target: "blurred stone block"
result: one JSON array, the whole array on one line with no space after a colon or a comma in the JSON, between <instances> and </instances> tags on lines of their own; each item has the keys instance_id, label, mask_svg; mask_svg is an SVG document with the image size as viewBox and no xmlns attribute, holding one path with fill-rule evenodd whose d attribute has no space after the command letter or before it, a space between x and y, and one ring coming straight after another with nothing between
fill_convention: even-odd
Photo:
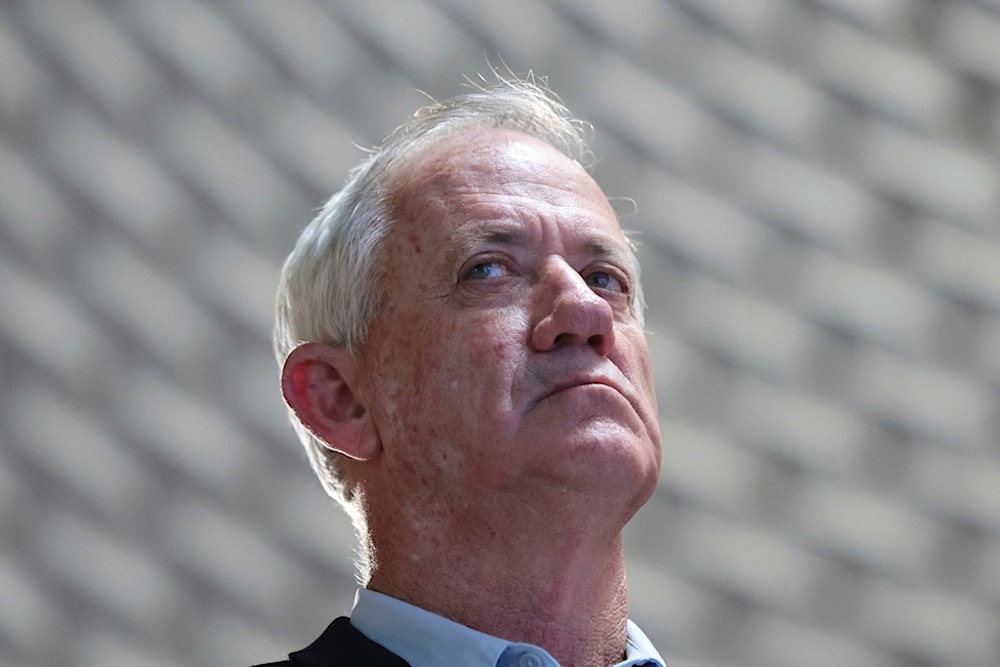
<instances>
[{"instance_id":1,"label":"blurred stone block","mask_svg":"<svg viewBox=\"0 0 1000 667\"><path fill-rule=\"evenodd\" d=\"M337 503L325 493L306 461L302 460L295 469L281 476L281 480L287 482L268 496L266 506L261 509L261 516L267 517L276 541L289 546L340 574L346 582L353 583L355 572L354 562L358 552L358 542L350 519ZM298 442L293 442L290 426L288 448L301 447ZM339 602L351 602L353 598L335 599ZM262 479L275 479L270 475L265 475L262 470ZM331 604L336 600L331 596Z\"/></svg>"},{"instance_id":2,"label":"blurred stone block","mask_svg":"<svg viewBox=\"0 0 1000 667\"><path fill-rule=\"evenodd\" d=\"M945 294L1000 315L1000 241L971 234L939 220L925 219L920 226L912 252L914 268L923 281Z\"/></svg>"},{"instance_id":3,"label":"blurred stone block","mask_svg":"<svg viewBox=\"0 0 1000 667\"><path fill-rule=\"evenodd\" d=\"M42 0L25 4L23 14L48 51L52 53L87 92L88 97L109 114L122 120L142 111L143 105L166 82L148 58L121 30L109 17L90 2L74 2L69 4L55 0Z\"/></svg>"},{"instance_id":4,"label":"blurred stone block","mask_svg":"<svg viewBox=\"0 0 1000 667\"><path fill-rule=\"evenodd\" d=\"M684 379L692 367L697 365L696 358L698 354L689 343L678 339L670 326L653 321L647 324L647 337L652 363L661 418L665 417L673 412L679 396L687 389Z\"/></svg>"},{"instance_id":5,"label":"blurred stone block","mask_svg":"<svg viewBox=\"0 0 1000 667\"><path fill-rule=\"evenodd\" d=\"M304 96L290 91L272 111L267 123L262 127L261 142L280 165L292 171L296 178L325 197L340 189L345 181L349 170L363 158L364 152L355 146L363 139L359 130L347 125L334 108L321 107ZM272 224L284 229L300 232L323 202L319 200L304 202L302 219L275 219ZM270 2L260 4L269 7Z\"/></svg>"},{"instance_id":6,"label":"blurred stone block","mask_svg":"<svg viewBox=\"0 0 1000 667\"><path fill-rule=\"evenodd\" d=\"M970 452L986 452L991 446L987 438L995 409L995 395L969 378L923 363L902 360L884 353L868 350L855 368L855 384L851 394L860 410L892 426L942 444L963 449Z\"/></svg>"},{"instance_id":7,"label":"blurred stone block","mask_svg":"<svg viewBox=\"0 0 1000 667\"><path fill-rule=\"evenodd\" d=\"M86 388L100 367L100 361L108 358L111 347L106 332L95 319L93 314L67 290L46 283L16 267L13 262L0 261L0 312L6 313L0 320L0 335L25 358L71 387L81 389ZM0 260L5 258L0 246Z\"/></svg>"},{"instance_id":8,"label":"blurred stone block","mask_svg":"<svg viewBox=\"0 0 1000 667\"><path fill-rule=\"evenodd\" d=\"M287 659L288 653L308 645L318 637L333 618L316 620L315 627L305 627L291 636L278 634L270 630L267 625L253 621L244 616L224 608L205 615L193 628L188 647L192 659L201 664L220 665L224 664L245 665L259 664L265 661Z\"/></svg>"},{"instance_id":9,"label":"blurred stone block","mask_svg":"<svg viewBox=\"0 0 1000 667\"><path fill-rule=\"evenodd\" d=\"M25 44L28 36L12 21L0 20L0 61L5 69L0 80L0 117L7 126L18 131L9 134L26 138L32 135L39 120L39 114L46 115L54 110L51 103L55 88L44 62L39 62L38 56Z\"/></svg>"},{"instance_id":10,"label":"blurred stone block","mask_svg":"<svg viewBox=\"0 0 1000 667\"><path fill-rule=\"evenodd\" d=\"M734 436L760 450L777 456L815 474L841 479L852 479L863 459L863 450L869 427L848 408L789 386L774 386L745 377L738 384L733 405L731 430Z\"/></svg>"},{"instance_id":11,"label":"blurred stone block","mask_svg":"<svg viewBox=\"0 0 1000 667\"><path fill-rule=\"evenodd\" d=\"M675 561L679 572L707 586L752 602L768 609L789 613L801 608L816 569L822 565L820 560L776 534L770 533L748 523L724 520L700 513L689 512L677 537L680 549Z\"/></svg>"},{"instance_id":12,"label":"blurred stone block","mask_svg":"<svg viewBox=\"0 0 1000 667\"><path fill-rule=\"evenodd\" d=\"M898 351L915 352L922 348L933 309L933 301L928 295L900 277L877 266L868 266L854 263L814 251L809 254L795 300L799 309L807 316L825 325L846 330L855 336Z\"/></svg>"},{"instance_id":13,"label":"blurred stone block","mask_svg":"<svg viewBox=\"0 0 1000 667\"><path fill-rule=\"evenodd\" d=\"M113 14L115 21L121 24L143 48L151 51L197 90L201 95L225 105L246 99L259 86L262 78L277 76L271 66L219 12L211 3L204 3L193 0L175 0L168 4L154 3L121 4Z\"/></svg>"},{"instance_id":14,"label":"blurred stone block","mask_svg":"<svg viewBox=\"0 0 1000 667\"><path fill-rule=\"evenodd\" d=\"M73 654L79 665L89 665L115 667L162 667L176 660L179 656L175 654L166 654L154 647L154 642L144 641L111 627L91 622L86 623L79 633L78 639L73 642Z\"/></svg>"},{"instance_id":15,"label":"blurred stone block","mask_svg":"<svg viewBox=\"0 0 1000 667\"><path fill-rule=\"evenodd\" d=\"M798 615L779 616L774 614L758 613L750 617L746 631L746 651L743 664L759 667L801 667L805 665L841 665L853 667L898 667L898 662L889 655L859 644L848 635L836 633L827 628L808 624L808 620Z\"/></svg>"},{"instance_id":16,"label":"blurred stone block","mask_svg":"<svg viewBox=\"0 0 1000 667\"><path fill-rule=\"evenodd\" d=\"M614 132L637 148L640 156L648 156L662 165L667 165L683 172L692 169L701 159L700 151L708 137L716 131L717 122L690 100L651 75L639 69L613 52L605 52L595 63L595 70L588 72L588 80L601 81L601 86L579 91L588 95L581 99L596 117L587 119L600 125L602 133ZM651 183L643 183L640 190L649 189L651 194L656 194L657 188Z\"/></svg>"},{"instance_id":17,"label":"blurred stone block","mask_svg":"<svg viewBox=\"0 0 1000 667\"><path fill-rule=\"evenodd\" d=\"M708 614L711 604L712 594L701 587L686 582L664 567L661 561L639 561L633 557L628 565L629 601L629 617L638 624L665 656L667 651L678 653L691 651L694 647L694 639L709 621ZM671 660L670 667L675 666Z\"/></svg>"},{"instance_id":18,"label":"blurred stone block","mask_svg":"<svg viewBox=\"0 0 1000 667\"><path fill-rule=\"evenodd\" d=\"M919 506L957 524L973 526L987 533L1000 534L1000 459L979 457L969 453L944 449L928 442L912 449L912 458L907 468L909 494Z\"/></svg>"},{"instance_id":19,"label":"blurred stone block","mask_svg":"<svg viewBox=\"0 0 1000 667\"><path fill-rule=\"evenodd\" d=\"M900 33L907 17L916 3L912 0L808 0L811 4L815 4L840 17L874 32L886 37L890 37Z\"/></svg>"},{"instance_id":20,"label":"blurred stone block","mask_svg":"<svg viewBox=\"0 0 1000 667\"><path fill-rule=\"evenodd\" d=\"M33 508L34 492L22 471L20 462L10 455L14 448L8 445L6 428L4 432L5 446L0 453L0 544L13 544L26 526L30 526L30 516ZM4 405L0 405L0 414L3 414Z\"/></svg>"},{"instance_id":21,"label":"blurred stone block","mask_svg":"<svg viewBox=\"0 0 1000 667\"><path fill-rule=\"evenodd\" d=\"M478 59L481 65L477 72L487 72L487 60L502 71L508 65L519 73L546 63L546 71L535 71L538 75L553 76L560 60L557 55L570 52L581 56L581 37L549 3L539 3L534 0L508 0L503 3L481 2L472 4L466 0L435 0L436 4L441 6L484 47L482 57ZM570 95L564 78L553 86L565 95ZM572 70L578 58L566 59L567 69ZM461 72L472 76L476 72Z\"/></svg>"},{"instance_id":22,"label":"blurred stone block","mask_svg":"<svg viewBox=\"0 0 1000 667\"><path fill-rule=\"evenodd\" d=\"M994 318L984 324L980 332L980 341L977 357L982 360L981 372L992 384L994 388L1000 388L1000 318ZM1000 451L1000 447L994 447L995 451ZM995 442L1000 442L999 436Z\"/></svg>"},{"instance_id":23,"label":"blurred stone block","mask_svg":"<svg viewBox=\"0 0 1000 667\"><path fill-rule=\"evenodd\" d=\"M787 9L786 0L760 0L756 2L729 2L725 0L677 0L679 4L706 20L715 28L726 34L734 36L738 40L751 45L759 45L763 43L779 14Z\"/></svg>"},{"instance_id":24,"label":"blurred stone block","mask_svg":"<svg viewBox=\"0 0 1000 667\"><path fill-rule=\"evenodd\" d=\"M276 168L249 138L240 134L228 122L203 106L190 101L178 100L171 113L158 128L158 135L154 140L155 148L170 168L183 175L186 186L218 207L227 221L249 237L253 245L269 250L287 238L275 221L281 221L286 211L300 200L301 194Z\"/></svg>"},{"instance_id":25,"label":"blurred stone block","mask_svg":"<svg viewBox=\"0 0 1000 667\"><path fill-rule=\"evenodd\" d=\"M753 373L773 378L791 379L799 374L810 340L816 333L809 324L777 305L714 281L702 279L693 281L687 289L678 326L683 335Z\"/></svg>"},{"instance_id":26,"label":"blurred stone block","mask_svg":"<svg viewBox=\"0 0 1000 667\"><path fill-rule=\"evenodd\" d=\"M52 476L48 483L72 492L83 506L91 506L104 516L126 523L136 518L134 514L146 502L146 495L155 491L143 462L122 442L108 431L95 415L87 413L33 379L22 378L16 393L7 400L0 411L10 443L27 459Z\"/></svg>"},{"instance_id":27,"label":"blurred stone block","mask_svg":"<svg viewBox=\"0 0 1000 667\"><path fill-rule=\"evenodd\" d=\"M249 609L255 610L273 622L290 612L295 603L291 593L296 589L307 590L299 578L304 576L289 555L253 526L249 526L242 518L201 496L188 493L177 495L166 508L162 532L157 536L158 546L167 557L179 563L202 580L221 590L224 595Z\"/></svg>"},{"instance_id":28,"label":"blurred stone block","mask_svg":"<svg viewBox=\"0 0 1000 667\"><path fill-rule=\"evenodd\" d=\"M218 357L221 370L213 379L213 387L228 387L218 398L219 409L231 415L247 428L261 446L273 452L276 442L279 447L276 453L286 460L293 458L290 454L299 454L298 444L288 419L287 407L281 397L280 389L279 368L266 339L258 339L236 347L222 351ZM308 467L307 463L294 458L291 462Z\"/></svg>"},{"instance_id":29,"label":"blurred stone block","mask_svg":"<svg viewBox=\"0 0 1000 667\"><path fill-rule=\"evenodd\" d=\"M34 665L42 665L55 658L54 633L64 629L63 614L58 594L52 590L45 576L38 574L34 566L28 567L24 561L29 560L24 553L14 552L5 542L0 550L0 597L3 601L0 608L0 642L11 646Z\"/></svg>"},{"instance_id":30,"label":"blurred stone block","mask_svg":"<svg viewBox=\"0 0 1000 667\"><path fill-rule=\"evenodd\" d=\"M1000 654L996 641L1000 628L1000 624L994 610L959 597L930 589L905 587L886 579L872 580L866 588L865 603L857 618L857 631L863 636L903 656L930 664L984 666L996 664Z\"/></svg>"},{"instance_id":31,"label":"blurred stone block","mask_svg":"<svg viewBox=\"0 0 1000 667\"><path fill-rule=\"evenodd\" d=\"M425 0L415 0L405 3L337 3L329 6L342 25L351 26L354 31L363 35L367 48L376 48L393 61L395 66L418 81L433 78L442 70L451 67L456 60L468 61L470 56L480 56L479 50L470 36L445 13ZM399 38L408 34L410 38Z\"/></svg>"},{"instance_id":32,"label":"blurred stone block","mask_svg":"<svg viewBox=\"0 0 1000 667\"><path fill-rule=\"evenodd\" d=\"M660 479L660 486L695 505L734 516L742 516L763 472L761 462L754 454L738 447L732 440L700 428L671 419L661 419L661 429L665 452L665 460Z\"/></svg>"},{"instance_id":33,"label":"blurred stone block","mask_svg":"<svg viewBox=\"0 0 1000 667\"><path fill-rule=\"evenodd\" d=\"M33 263L47 266L58 265L74 241L73 217L63 192L53 184L36 162L4 141L5 137L0 134L0 180L4 185L4 196L0 198L0 230L5 240L5 250L22 254Z\"/></svg>"},{"instance_id":34,"label":"blurred stone block","mask_svg":"<svg viewBox=\"0 0 1000 667\"><path fill-rule=\"evenodd\" d=\"M148 366L132 367L118 379L119 399L109 411L108 418L123 430L129 439L187 478L192 484L221 493L235 493L250 477L252 470L265 467L266 463L262 456L260 446L242 426L213 404L160 376Z\"/></svg>"},{"instance_id":35,"label":"blurred stone block","mask_svg":"<svg viewBox=\"0 0 1000 667\"><path fill-rule=\"evenodd\" d=\"M304 89L289 86L288 95L296 97L304 94L324 99L344 93L345 73L355 67L357 52L363 46L336 19L331 13L318 4L309 0L284 0L280 4L267 2L235 3L223 3L222 9L239 24L247 27L256 38L254 47L274 57L282 68L292 73Z\"/></svg>"},{"instance_id":36,"label":"blurred stone block","mask_svg":"<svg viewBox=\"0 0 1000 667\"><path fill-rule=\"evenodd\" d=\"M63 110L61 119L52 132L46 134L41 154L47 165L63 176L97 205L110 223L119 227L154 249L160 241L170 237L172 227L178 224L175 214L186 197L166 170L147 153L129 144L83 109L70 108Z\"/></svg>"},{"instance_id":37,"label":"blurred stone block","mask_svg":"<svg viewBox=\"0 0 1000 667\"><path fill-rule=\"evenodd\" d=\"M1000 61L997 57L997 45L1000 41L1000 14L973 3L948 3L942 13L941 22L936 36L938 48L950 64L964 74L980 78L996 87L1000 87Z\"/></svg>"},{"instance_id":38,"label":"blurred stone block","mask_svg":"<svg viewBox=\"0 0 1000 667\"><path fill-rule=\"evenodd\" d=\"M824 109L824 99L820 91L791 71L746 52L737 50L721 41L712 46L701 66L696 84L699 100L761 139L794 150L804 150L814 137L819 117ZM734 3L714 2L715 6L750 7L750 3Z\"/></svg>"},{"instance_id":39,"label":"blurred stone block","mask_svg":"<svg viewBox=\"0 0 1000 667\"><path fill-rule=\"evenodd\" d=\"M140 547L108 527L92 520L77 510L67 507L51 508L37 516L38 526L31 548L32 556L63 584L121 622L151 629L165 621L179 602L178 597L182 590L180 583L166 566L162 559L146 546Z\"/></svg>"},{"instance_id":40,"label":"blurred stone block","mask_svg":"<svg viewBox=\"0 0 1000 667\"><path fill-rule=\"evenodd\" d=\"M144 353L181 372L192 372L208 359L225 334L213 314L172 276L161 268L152 264L118 236L108 233L87 240L88 251L82 255L78 282L75 288L84 299L112 319L145 348Z\"/></svg>"},{"instance_id":41,"label":"blurred stone block","mask_svg":"<svg viewBox=\"0 0 1000 667\"><path fill-rule=\"evenodd\" d=\"M263 339L269 338L274 320L274 297L277 287L281 268L278 262L264 256L237 236L228 234L224 230L213 228L204 232L197 247L190 250L189 264L182 279L193 288L198 285L202 293L211 299L214 308L229 315L246 327L253 336Z\"/></svg>"},{"instance_id":42,"label":"blurred stone block","mask_svg":"<svg viewBox=\"0 0 1000 667\"><path fill-rule=\"evenodd\" d=\"M651 171L639 188L646 193L642 203L647 236L654 243L683 257L700 269L729 280L737 279L747 274L758 250L760 224L741 210L711 193L671 177L664 173Z\"/></svg>"},{"instance_id":43,"label":"blurred stone block","mask_svg":"<svg viewBox=\"0 0 1000 667\"><path fill-rule=\"evenodd\" d=\"M954 146L936 142L899 131L889 126L872 122L865 133L859 175L866 183L888 197L896 198L924 212L941 217L985 235L995 234L999 227L997 212L1000 208L998 193L998 172L995 164L982 155Z\"/></svg>"},{"instance_id":44,"label":"blurred stone block","mask_svg":"<svg viewBox=\"0 0 1000 667\"><path fill-rule=\"evenodd\" d=\"M919 51L902 48L839 22L828 21L816 46L815 61L810 66L817 81L824 88L853 100L892 122L923 133L932 132L946 126L961 96L960 83L954 76Z\"/></svg>"},{"instance_id":45,"label":"blurred stone block","mask_svg":"<svg viewBox=\"0 0 1000 667\"><path fill-rule=\"evenodd\" d=\"M628 3L611 4L600 0L553 0L559 11L572 22L581 22L588 30L599 34L607 44L616 50L620 49L628 53L637 54L642 52L644 46L663 36L663 31L671 29L671 25L681 19L672 3L665 3L658 0L633 0ZM670 45L659 39L659 47L670 49ZM535 8L525 8L525 12L535 13Z\"/></svg>"},{"instance_id":46,"label":"blurred stone block","mask_svg":"<svg viewBox=\"0 0 1000 667\"><path fill-rule=\"evenodd\" d=\"M820 165L759 145L754 148L742 187L743 195L753 213L760 218L801 235L808 241L849 256L862 252L866 236L884 214L885 206L850 179L826 169Z\"/></svg>"},{"instance_id":47,"label":"blurred stone block","mask_svg":"<svg viewBox=\"0 0 1000 667\"><path fill-rule=\"evenodd\" d=\"M802 492L799 500L793 509L790 526L798 538L806 544L838 558L842 558L881 575L908 581L918 581L926 572L928 559L937 533L935 524L896 498L879 495L865 490L814 479Z\"/></svg>"},{"instance_id":48,"label":"blurred stone block","mask_svg":"<svg viewBox=\"0 0 1000 667\"><path fill-rule=\"evenodd\" d=\"M976 578L977 583L976 590L977 596L995 607L1000 601L1000 538L994 535L986 541Z\"/></svg>"},{"instance_id":49,"label":"blurred stone block","mask_svg":"<svg viewBox=\"0 0 1000 667\"><path fill-rule=\"evenodd\" d=\"M661 250L652 243L645 229L633 229L627 233L637 247L637 254L641 268L641 280L646 304L645 321L647 333L654 333L656 337L665 336L669 338L665 343L669 347L675 344L673 340L677 337L677 332L672 328L672 324L677 321L687 288L686 281L688 273L681 262L665 261ZM654 341L647 336L650 346L655 346Z\"/></svg>"}]
</instances>

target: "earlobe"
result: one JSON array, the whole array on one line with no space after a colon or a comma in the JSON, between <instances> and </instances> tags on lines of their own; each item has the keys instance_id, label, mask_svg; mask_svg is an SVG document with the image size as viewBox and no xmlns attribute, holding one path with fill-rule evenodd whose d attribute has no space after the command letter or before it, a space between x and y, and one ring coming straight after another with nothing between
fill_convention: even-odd
<instances>
[{"instance_id":1,"label":"earlobe","mask_svg":"<svg viewBox=\"0 0 1000 667\"><path fill-rule=\"evenodd\" d=\"M294 349L287 357L282 370L281 382L284 399L303 426L334 450L351 458L362 460L369 459L379 451L380 445L369 422L370 416L366 407L356 394L353 382L357 360L343 349L318 343L305 343Z\"/></svg>"}]
</instances>

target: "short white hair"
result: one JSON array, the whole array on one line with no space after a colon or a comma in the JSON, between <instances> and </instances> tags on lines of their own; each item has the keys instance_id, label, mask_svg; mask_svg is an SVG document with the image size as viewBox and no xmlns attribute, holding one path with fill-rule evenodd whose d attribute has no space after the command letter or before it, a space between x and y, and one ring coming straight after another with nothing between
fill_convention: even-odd
<instances>
[{"instance_id":1,"label":"short white hair","mask_svg":"<svg viewBox=\"0 0 1000 667\"><path fill-rule=\"evenodd\" d=\"M593 162L588 143L589 126L570 117L568 110L542 80L530 74L524 78L506 78L497 73L497 82L488 86L475 84L470 92L418 109L408 121L388 134L362 162L350 171L344 188L332 196L301 235L283 267L277 297L273 347L280 365L296 346L309 341L344 347L357 355L364 346L369 327L384 302L378 290L377 260L382 250L382 241L391 223L386 186L403 157L455 134L489 128L516 130L542 140L587 168ZM293 414L292 421L312 466L327 493L342 504L357 524L356 491L342 473L342 457L309 432ZM636 308L642 312L641 293L637 292Z\"/></svg>"}]
</instances>

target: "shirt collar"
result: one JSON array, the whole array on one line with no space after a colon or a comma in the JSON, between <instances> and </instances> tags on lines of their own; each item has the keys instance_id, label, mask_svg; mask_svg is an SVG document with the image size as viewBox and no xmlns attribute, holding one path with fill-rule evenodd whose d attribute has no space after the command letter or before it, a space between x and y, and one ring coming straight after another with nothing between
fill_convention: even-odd
<instances>
[{"instance_id":1,"label":"shirt collar","mask_svg":"<svg viewBox=\"0 0 1000 667\"><path fill-rule=\"evenodd\" d=\"M558 663L543 649L532 645L515 643L480 632L392 597L365 589L358 589L350 621L353 626L371 639L398 655L413 667L431 667L441 664L441 654L447 654L450 664L490 667L533 665L540 667L558 667ZM626 660L616 667L626 667L648 663L657 667L663 667L663 661L649 640L635 624L629 621Z\"/></svg>"},{"instance_id":2,"label":"shirt collar","mask_svg":"<svg viewBox=\"0 0 1000 667\"><path fill-rule=\"evenodd\" d=\"M626 660L615 667L631 667L645 664L651 667L665 667L665 661L639 626L632 621L627 620L627 629Z\"/></svg>"}]
</instances>

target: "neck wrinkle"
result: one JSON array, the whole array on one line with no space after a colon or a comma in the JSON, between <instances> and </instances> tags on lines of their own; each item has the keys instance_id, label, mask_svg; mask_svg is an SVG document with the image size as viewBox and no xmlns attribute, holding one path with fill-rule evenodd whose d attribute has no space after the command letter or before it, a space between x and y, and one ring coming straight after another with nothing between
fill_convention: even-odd
<instances>
[{"instance_id":1,"label":"neck wrinkle","mask_svg":"<svg viewBox=\"0 0 1000 667\"><path fill-rule=\"evenodd\" d=\"M550 519L540 523L540 530L524 530L532 518L517 514L516 529L504 529L480 518L471 530L469 522L422 516L417 522L389 521L387 526L370 526L372 572L368 588L397 598L477 630L511 641L534 644L545 649L565 667L605 667L621 660L626 648L627 597L621 524L601 529L591 513L574 528ZM395 520L406 514L397 512Z\"/></svg>"}]
</instances>

